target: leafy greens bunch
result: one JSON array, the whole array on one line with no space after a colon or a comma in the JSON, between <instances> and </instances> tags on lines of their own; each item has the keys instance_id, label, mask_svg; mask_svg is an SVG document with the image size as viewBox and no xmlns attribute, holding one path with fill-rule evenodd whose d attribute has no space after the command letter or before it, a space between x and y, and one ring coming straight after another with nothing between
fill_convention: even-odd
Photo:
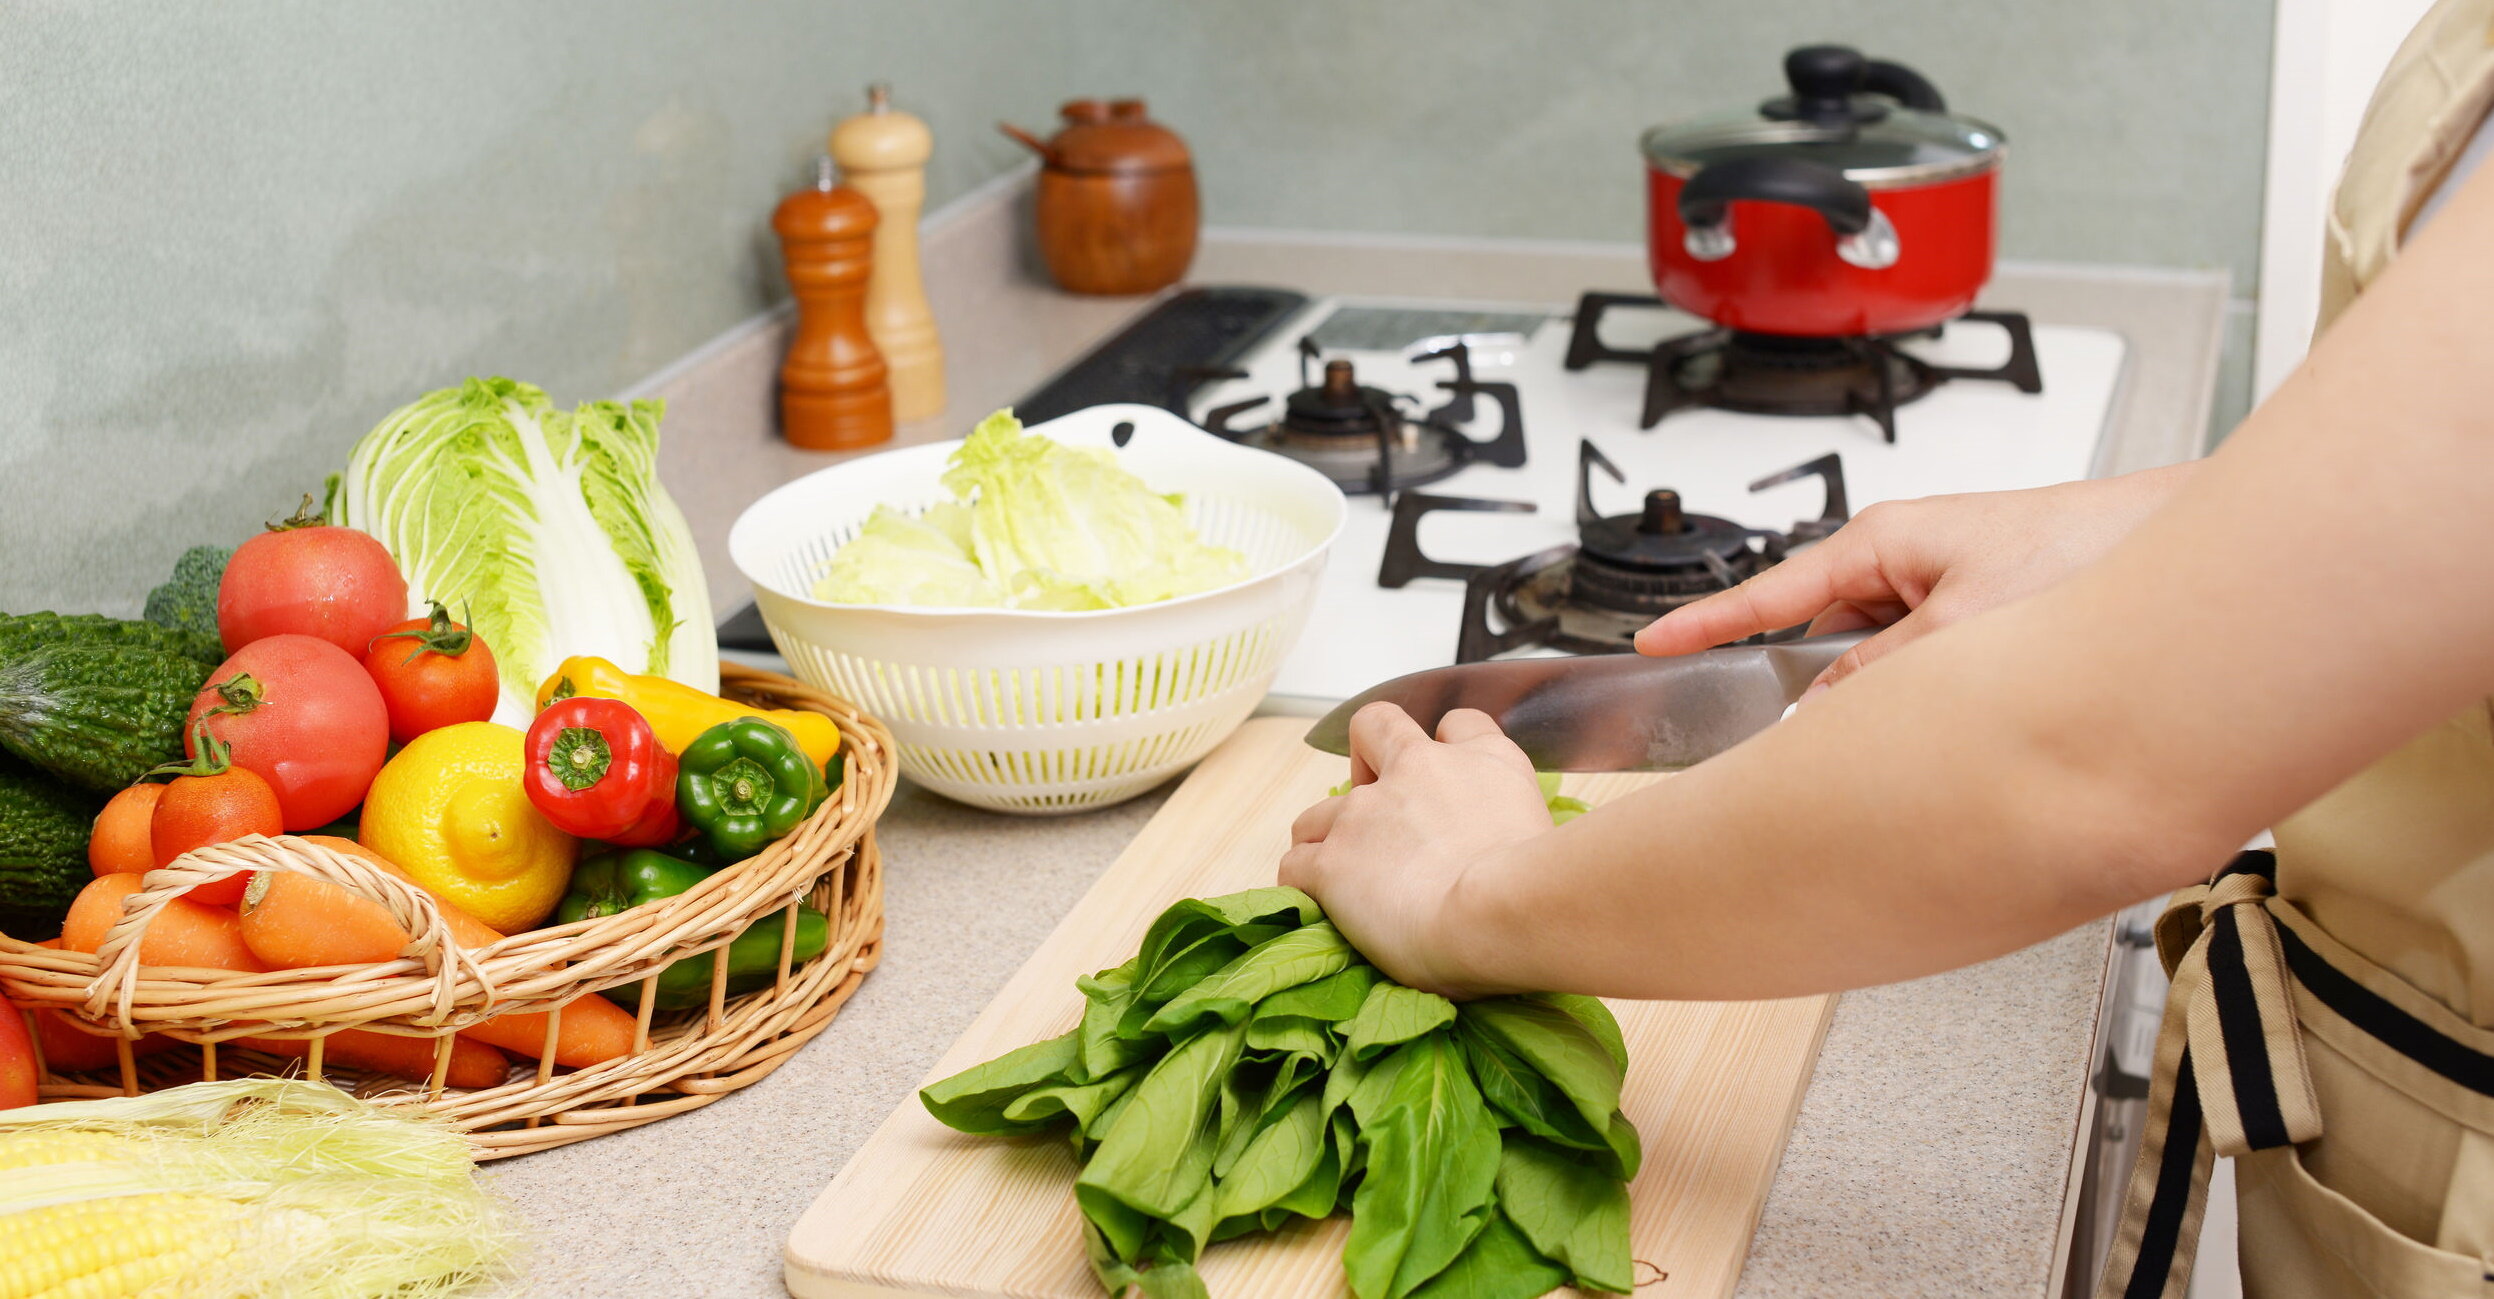
<instances>
[{"instance_id":1,"label":"leafy greens bunch","mask_svg":"<svg viewBox=\"0 0 2494 1299\"><path fill-rule=\"evenodd\" d=\"M1086 1009L1073 1032L1019 1049L922 1090L921 1100L938 1120L965 1132L1002 1136L1068 1131L1082 1166L1075 1188L1093 1271L1112 1295L1136 1288L1149 1299L1207 1295L1194 1265L1205 1244L1349 1209L1344 1271L1358 1299L1530 1299L1565 1284L1624 1293L1632 1289L1626 1186L1641 1157L1637 1134L1618 1106L1627 1056L1617 1022L1596 999L1552 994L1457 1003L1391 982L1358 956L1305 893L1268 888L1174 904L1152 924L1134 960L1079 981Z\"/></svg>"}]
</instances>

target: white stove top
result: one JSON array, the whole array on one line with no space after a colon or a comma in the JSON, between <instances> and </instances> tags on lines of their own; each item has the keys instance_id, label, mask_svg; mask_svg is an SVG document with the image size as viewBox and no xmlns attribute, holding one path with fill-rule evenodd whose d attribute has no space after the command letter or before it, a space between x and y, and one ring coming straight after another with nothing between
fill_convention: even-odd
<instances>
[{"instance_id":1,"label":"white stove top","mask_svg":"<svg viewBox=\"0 0 2494 1299\"><path fill-rule=\"evenodd\" d=\"M1469 337L1475 379L1512 381L1520 390L1529 460L1520 470L1477 464L1421 489L1434 494L1533 501L1533 514L1437 512L1419 526L1420 547L1435 560L1493 565L1573 540L1579 441L1589 437L1625 473L1624 485L1596 474L1594 501L1605 514L1631 511L1649 488L1676 488L1689 511L1779 531L1820 515L1823 490L1815 477L1751 494L1748 483L1833 451L1839 453L1853 511L1887 499L2047 485L2093 475L2127 350L2122 337L2109 331L2037 323L2032 332L2045 390L2029 396L2002 382L1957 379L1897 410L1898 441L1890 446L1866 416L1789 417L1697 409L1674 412L1648 431L1637 427L1645 376L1642 366L1605 362L1571 374L1563 366L1570 328L1566 308L1328 299L1313 304L1244 360L1248 377L1206 386L1191 405L1194 413L1262 394L1278 400L1300 386L1298 340L1344 305L1523 313L1545 317L1529 336L1485 334ZM1309 625L1271 688L1282 700L1335 701L1395 676L1453 662L1463 599L1461 582L1422 578L1397 591L1376 584L1390 518L1384 498L1355 495ZM1398 350L1325 350L1354 361L1360 383L1440 405L1451 365L1409 359L1443 344L1427 341ZM1658 308L1612 309L1602 322L1605 343L1631 349L1704 327L1693 317ZM1992 367L2007 358L2007 337L1997 328L1966 324L1912 350L1950 366ZM1470 431L1481 439L1496 433L1497 407L1485 398ZM1241 418L1270 418L1274 404Z\"/></svg>"}]
</instances>

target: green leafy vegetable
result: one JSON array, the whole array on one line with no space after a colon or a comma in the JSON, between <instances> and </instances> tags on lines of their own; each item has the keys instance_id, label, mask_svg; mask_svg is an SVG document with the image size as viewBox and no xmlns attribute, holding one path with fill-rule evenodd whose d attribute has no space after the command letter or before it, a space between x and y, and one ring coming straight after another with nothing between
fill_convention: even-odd
<instances>
[{"instance_id":1,"label":"green leafy vegetable","mask_svg":"<svg viewBox=\"0 0 2494 1299\"><path fill-rule=\"evenodd\" d=\"M497 720L525 726L540 683L564 657L594 654L633 672L662 675L706 691L718 688L716 645L706 584L687 524L656 476L661 401L589 402L562 412L534 385L490 377L428 394L390 414L358 443L328 494L329 519L370 533L386 545L406 576L415 609L435 600L457 610L492 649L503 682Z\"/></svg>"},{"instance_id":2,"label":"green leafy vegetable","mask_svg":"<svg viewBox=\"0 0 2494 1299\"><path fill-rule=\"evenodd\" d=\"M1086 1251L1099 1282L1113 1295L1204 1296L1196 1262L1208 1244L1350 1209L1344 1272L1357 1299L1530 1299L1563 1284L1625 1290L1629 1279L1626 1183L1638 1160L1637 1134L1616 1107L1626 1058L1617 1023L1597 1000L1569 997L1510 998L1462 1005L1390 982L1356 954L1303 893L1269 889L1175 904L1154 921L1133 961L1077 981L1085 1007L1078 1027L929 1086L921 1097L935 1118L967 1132L1007 1135L1068 1128L1083 1166L1075 1185Z\"/></svg>"},{"instance_id":3,"label":"green leafy vegetable","mask_svg":"<svg viewBox=\"0 0 2494 1299\"><path fill-rule=\"evenodd\" d=\"M987 416L952 456L941 481L955 498L915 515L880 506L829 560L813 594L830 602L1081 610L1123 607L1176 598L1236 582L1249 574L1239 552L1205 544L1185 517L1180 497L1154 493L1107 449L1069 447L1024 430L1008 409Z\"/></svg>"}]
</instances>

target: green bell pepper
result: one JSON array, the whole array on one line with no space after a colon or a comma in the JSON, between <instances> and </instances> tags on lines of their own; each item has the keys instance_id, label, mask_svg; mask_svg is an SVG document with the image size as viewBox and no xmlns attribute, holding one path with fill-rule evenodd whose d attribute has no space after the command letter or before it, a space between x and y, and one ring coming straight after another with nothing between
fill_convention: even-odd
<instances>
[{"instance_id":1,"label":"green bell pepper","mask_svg":"<svg viewBox=\"0 0 2494 1299\"><path fill-rule=\"evenodd\" d=\"M559 924L612 915L652 900L681 894L714 872L708 868L652 849L611 850L583 858L574 870L567 893L558 905L556 919Z\"/></svg>"},{"instance_id":2,"label":"green bell pepper","mask_svg":"<svg viewBox=\"0 0 2494 1299\"><path fill-rule=\"evenodd\" d=\"M829 795L825 777L787 730L761 717L745 717L721 723L703 732L679 756L677 808L685 823L697 830L722 857L730 861L749 858L802 823Z\"/></svg>"},{"instance_id":3,"label":"green bell pepper","mask_svg":"<svg viewBox=\"0 0 2494 1299\"><path fill-rule=\"evenodd\" d=\"M562 923L616 913L644 903L682 893L713 872L701 866L651 850L637 849L602 853L582 860L574 873L571 888L557 910L557 920ZM784 910L755 922L727 946L727 995L732 997L767 987L776 976L787 914ZM654 1009L683 1010L707 1004L716 953L705 953L673 962L657 974ZM796 909L792 967L821 955L828 945L827 917L810 907ZM627 1010L638 1010L641 985L634 982L605 990L605 996Z\"/></svg>"}]
</instances>

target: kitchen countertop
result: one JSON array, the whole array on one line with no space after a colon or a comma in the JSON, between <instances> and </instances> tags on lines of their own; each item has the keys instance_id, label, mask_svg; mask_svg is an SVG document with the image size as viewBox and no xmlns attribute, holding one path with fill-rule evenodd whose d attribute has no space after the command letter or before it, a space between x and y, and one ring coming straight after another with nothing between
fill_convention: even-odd
<instances>
[{"instance_id":1,"label":"kitchen countertop","mask_svg":"<svg viewBox=\"0 0 2494 1299\"><path fill-rule=\"evenodd\" d=\"M1167 790L1085 816L1038 820L975 812L904 784L880 826L888 869L884 961L825 1034L764 1081L683 1117L491 1166L490 1181L518 1204L538 1245L518 1295L780 1296L779 1246L797 1216L1157 809ZM2100 922L1980 966L1842 997L1766 1206L1738 1292L1744 1295L2047 1295L2059 1277L2074 1143L2083 1123L2092 1031L2103 984L2109 928ZM1019 176L937 214L925 236L929 290L947 341L953 405L943 416L903 427L903 443L958 436L977 416L1027 390L1147 304L1137 299L1072 299L1035 280L1023 241L1025 190ZM2009 266L1996 278L1987 302L2123 332L2132 346L2107 467L2134 469L2196 454L2206 425L2226 286L2222 274ZM1209 231L1195 279L1398 296L1560 303L1591 287L1637 289L1644 273L1638 249L1608 246L1460 243ZM772 434L772 378L786 326L772 317L732 332L635 391L670 399L661 469L693 525L721 613L747 597L724 551L736 512L771 486L839 458L790 449Z\"/></svg>"}]
</instances>

